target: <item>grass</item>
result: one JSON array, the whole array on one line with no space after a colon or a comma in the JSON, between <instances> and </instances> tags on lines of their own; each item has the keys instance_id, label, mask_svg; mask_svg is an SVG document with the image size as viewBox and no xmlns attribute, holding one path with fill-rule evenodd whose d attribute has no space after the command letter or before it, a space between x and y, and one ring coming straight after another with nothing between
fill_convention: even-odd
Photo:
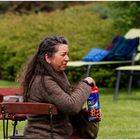
<instances>
[{"instance_id":1,"label":"grass","mask_svg":"<svg viewBox=\"0 0 140 140\"><path fill-rule=\"evenodd\" d=\"M140 99L140 93L138 89L133 89L132 94L131 96L126 95L126 89L121 89L119 93L119 96L118 101L115 102L114 103L112 94L113 96L114 89L102 89L100 90L101 94L100 99L103 116L102 120L100 124L100 130L98 136L99 140L100 138L109 139L132 139L136 138L136 139L140 138L140 132L139 134L140 128L140 122L139 124L140 119L140 115L139 111L140 105L139 103Z\"/></svg>"},{"instance_id":2,"label":"grass","mask_svg":"<svg viewBox=\"0 0 140 140\"><path fill-rule=\"evenodd\" d=\"M21 134L22 136L25 124L25 121L21 121L20 122L19 121L17 126L18 134ZM12 136L13 130L13 124L14 122L13 121L9 121L9 126L11 127L7 128L10 130L8 131L9 133L8 132L9 136ZM3 131L2 125L2 121L0 121L1 126L0 124L0 131L1 129L0 134L0 139L4 138L3 137L3 133L2 129Z\"/></svg>"},{"instance_id":3,"label":"grass","mask_svg":"<svg viewBox=\"0 0 140 140\"><path fill-rule=\"evenodd\" d=\"M3 88L1 87L5 88L4 87L6 88L10 87L9 88L13 87L17 87L18 86L17 83L9 81L4 80L0 80L0 88Z\"/></svg>"},{"instance_id":4,"label":"grass","mask_svg":"<svg viewBox=\"0 0 140 140\"><path fill-rule=\"evenodd\" d=\"M126 95L127 90L125 89L121 89L119 92L118 101L113 101L113 95L114 89L112 88L99 88L100 90L100 100L102 112L103 115L102 120L100 123L100 129L98 135L98 139L139 139L140 137L140 132L139 134L140 128L140 115L139 111L140 105L139 103L140 99L140 93L139 89L133 89L132 91L132 95ZM19 122L19 123L18 127L23 129L24 127L25 122ZM10 125L10 134L13 134L11 133L12 127L12 125ZM0 138L2 138L2 131L1 131L0 132ZM0 122L1 123L0 128L2 130L2 122ZM1 80L0 82L1 84Z\"/></svg>"}]
</instances>

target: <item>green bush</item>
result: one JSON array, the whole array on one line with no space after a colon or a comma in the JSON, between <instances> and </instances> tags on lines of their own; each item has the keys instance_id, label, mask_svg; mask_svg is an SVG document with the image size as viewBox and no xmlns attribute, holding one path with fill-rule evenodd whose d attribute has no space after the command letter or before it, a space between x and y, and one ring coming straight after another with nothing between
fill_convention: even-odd
<instances>
[{"instance_id":1,"label":"green bush","mask_svg":"<svg viewBox=\"0 0 140 140\"><path fill-rule=\"evenodd\" d=\"M102 48L106 48L109 43L114 35L120 32L113 28L112 23L112 19L109 18L105 20L99 16L95 9L97 5L98 6L106 7L106 2L98 2L96 3L94 2L87 5L81 6L77 6L66 9L63 11L58 10L54 12L50 13L41 12L37 14L33 13L28 15L17 15L10 13L4 15L0 15L0 39L1 37L0 44L0 73L1 79L10 80L14 80L22 65L26 61L28 57L34 53L37 47L40 40L46 36L55 35L62 35L67 37L69 41L70 51L70 60L81 60L84 55L86 55L89 50L94 47ZM80 68L76 71L71 70L69 74L69 78L72 83L82 77L85 72L84 68ZM102 74L101 74L96 78L99 83L105 82L102 78ZM109 76L110 72L105 72L105 70L100 69L100 73L105 73Z\"/></svg>"},{"instance_id":2,"label":"green bush","mask_svg":"<svg viewBox=\"0 0 140 140\"><path fill-rule=\"evenodd\" d=\"M10 2L8 1L0 1L0 13L2 13L6 12L6 11L10 5Z\"/></svg>"},{"instance_id":3,"label":"green bush","mask_svg":"<svg viewBox=\"0 0 140 140\"><path fill-rule=\"evenodd\" d=\"M97 86L106 87L114 87L115 85L116 79L116 75L115 68L111 68L114 66L109 65L107 66L92 66L91 69L90 76L93 77L96 82ZM86 67L82 66L84 67L82 67L78 68L80 67L75 68L75 67L68 68L68 70L66 72L70 81L72 82L72 84L76 83L81 79L85 78L86 74L86 69L87 71Z\"/></svg>"}]
</instances>

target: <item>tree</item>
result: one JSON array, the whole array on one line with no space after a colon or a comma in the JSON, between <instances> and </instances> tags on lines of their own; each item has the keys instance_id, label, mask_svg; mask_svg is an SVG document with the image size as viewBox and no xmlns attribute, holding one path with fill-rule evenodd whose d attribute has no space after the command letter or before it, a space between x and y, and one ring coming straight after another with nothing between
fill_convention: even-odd
<instances>
[{"instance_id":1,"label":"tree","mask_svg":"<svg viewBox=\"0 0 140 140\"><path fill-rule=\"evenodd\" d=\"M115 27L120 29L120 30L125 32L129 30L131 28L139 28L140 26L140 2L138 1L113 1L115 2L110 2L112 14L111 14L114 19L114 23Z\"/></svg>"},{"instance_id":2,"label":"tree","mask_svg":"<svg viewBox=\"0 0 140 140\"><path fill-rule=\"evenodd\" d=\"M33 12L37 13L41 11L48 12L50 12L58 9L61 10L65 9L71 6L80 5L90 3L87 1L88 2L84 1L1 1L0 4L0 13L12 12L23 14L25 13L27 14L31 12Z\"/></svg>"}]
</instances>

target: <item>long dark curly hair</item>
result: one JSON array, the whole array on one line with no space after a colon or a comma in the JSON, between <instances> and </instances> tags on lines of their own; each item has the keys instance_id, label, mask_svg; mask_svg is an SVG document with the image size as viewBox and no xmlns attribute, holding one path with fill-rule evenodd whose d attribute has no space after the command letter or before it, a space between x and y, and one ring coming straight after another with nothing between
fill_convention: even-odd
<instances>
[{"instance_id":1,"label":"long dark curly hair","mask_svg":"<svg viewBox=\"0 0 140 140\"><path fill-rule=\"evenodd\" d=\"M54 71L50 65L45 60L45 54L47 54L49 58L53 56L56 51L57 53L58 44L64 44L68 45L68 43L67 39L61 36L53 36L51 37L47 37L42 40L38 47L38 49L37 51L29 60L24 66L20 75L18 79L19 79L23 93L24 101L27 101L29 96L28 92L31 87L32 84L34 80L37 75L42 75L42 77L43 79L45 75L50 75L55 78L58 83L60 83L60 86L66 86L64 82L59 79L59 76L57 79L56 73L55 75ZM43 85L44 85L43 87L45 88L44 80L41 80Z\"/></svg>"}]
</instances>

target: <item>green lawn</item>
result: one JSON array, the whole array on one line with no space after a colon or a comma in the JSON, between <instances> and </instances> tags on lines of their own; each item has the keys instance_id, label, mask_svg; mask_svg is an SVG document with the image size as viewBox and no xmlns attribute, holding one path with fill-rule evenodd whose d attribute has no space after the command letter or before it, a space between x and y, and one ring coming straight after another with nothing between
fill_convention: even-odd
<instances>
[{"instance_id":1,"label":"green lawn","mask_svg":"<svg viewBox=\"0 0 140 140\"><path fill-rule=\"evenodd\" d=\"M0 80L0 88L5 87L10 87L8 88L13 87L17 87L17 83L9 81L4 80Z\"/></svg>"},{"instance_id":2,"label":"green lawn","mask_svg":"<svg viewBox=\"0 0 140 140\"><path fill-rule=\"evenodd\" d=\"M114 89L101 89L100 91L101 93L100 98L102 111L103 113L103 117L100 125L100 129L98 137L100 140L100 138L111 139L132 139L136 138L139 139L140 137L140 114L139 107L140 109L140 103L139 105L140 97L140 93L139 89L133 89L132 94L131 96L126 95L126 89L120 90L119 95L118 101L116 102L113 101L113 96Z\"/></svg>"},{"instance_id":3,"label":"green lawn","mask_svg":"<svg viewBox=\"0 0 140 140\"><path fill-rule=\"evenodd\" d=\"M140 105L139 100L140 102L140 93L139 89L133 89L132 94L133 95L126 95L127 90L125 89L121 89L119 92L118 101L114 102L113 99L113 95L114 89L107 88L99 88L100 92L100 101L103 115L102 120L100 124L100 128L98 136L98 139L140 139L140 115L140 110L139 112ZM20 123L19 124L18 128L23 128L24 126L24 122ZM0 138L2 138L2 125L0 125Z\"/></svg>"}]
</instances>

